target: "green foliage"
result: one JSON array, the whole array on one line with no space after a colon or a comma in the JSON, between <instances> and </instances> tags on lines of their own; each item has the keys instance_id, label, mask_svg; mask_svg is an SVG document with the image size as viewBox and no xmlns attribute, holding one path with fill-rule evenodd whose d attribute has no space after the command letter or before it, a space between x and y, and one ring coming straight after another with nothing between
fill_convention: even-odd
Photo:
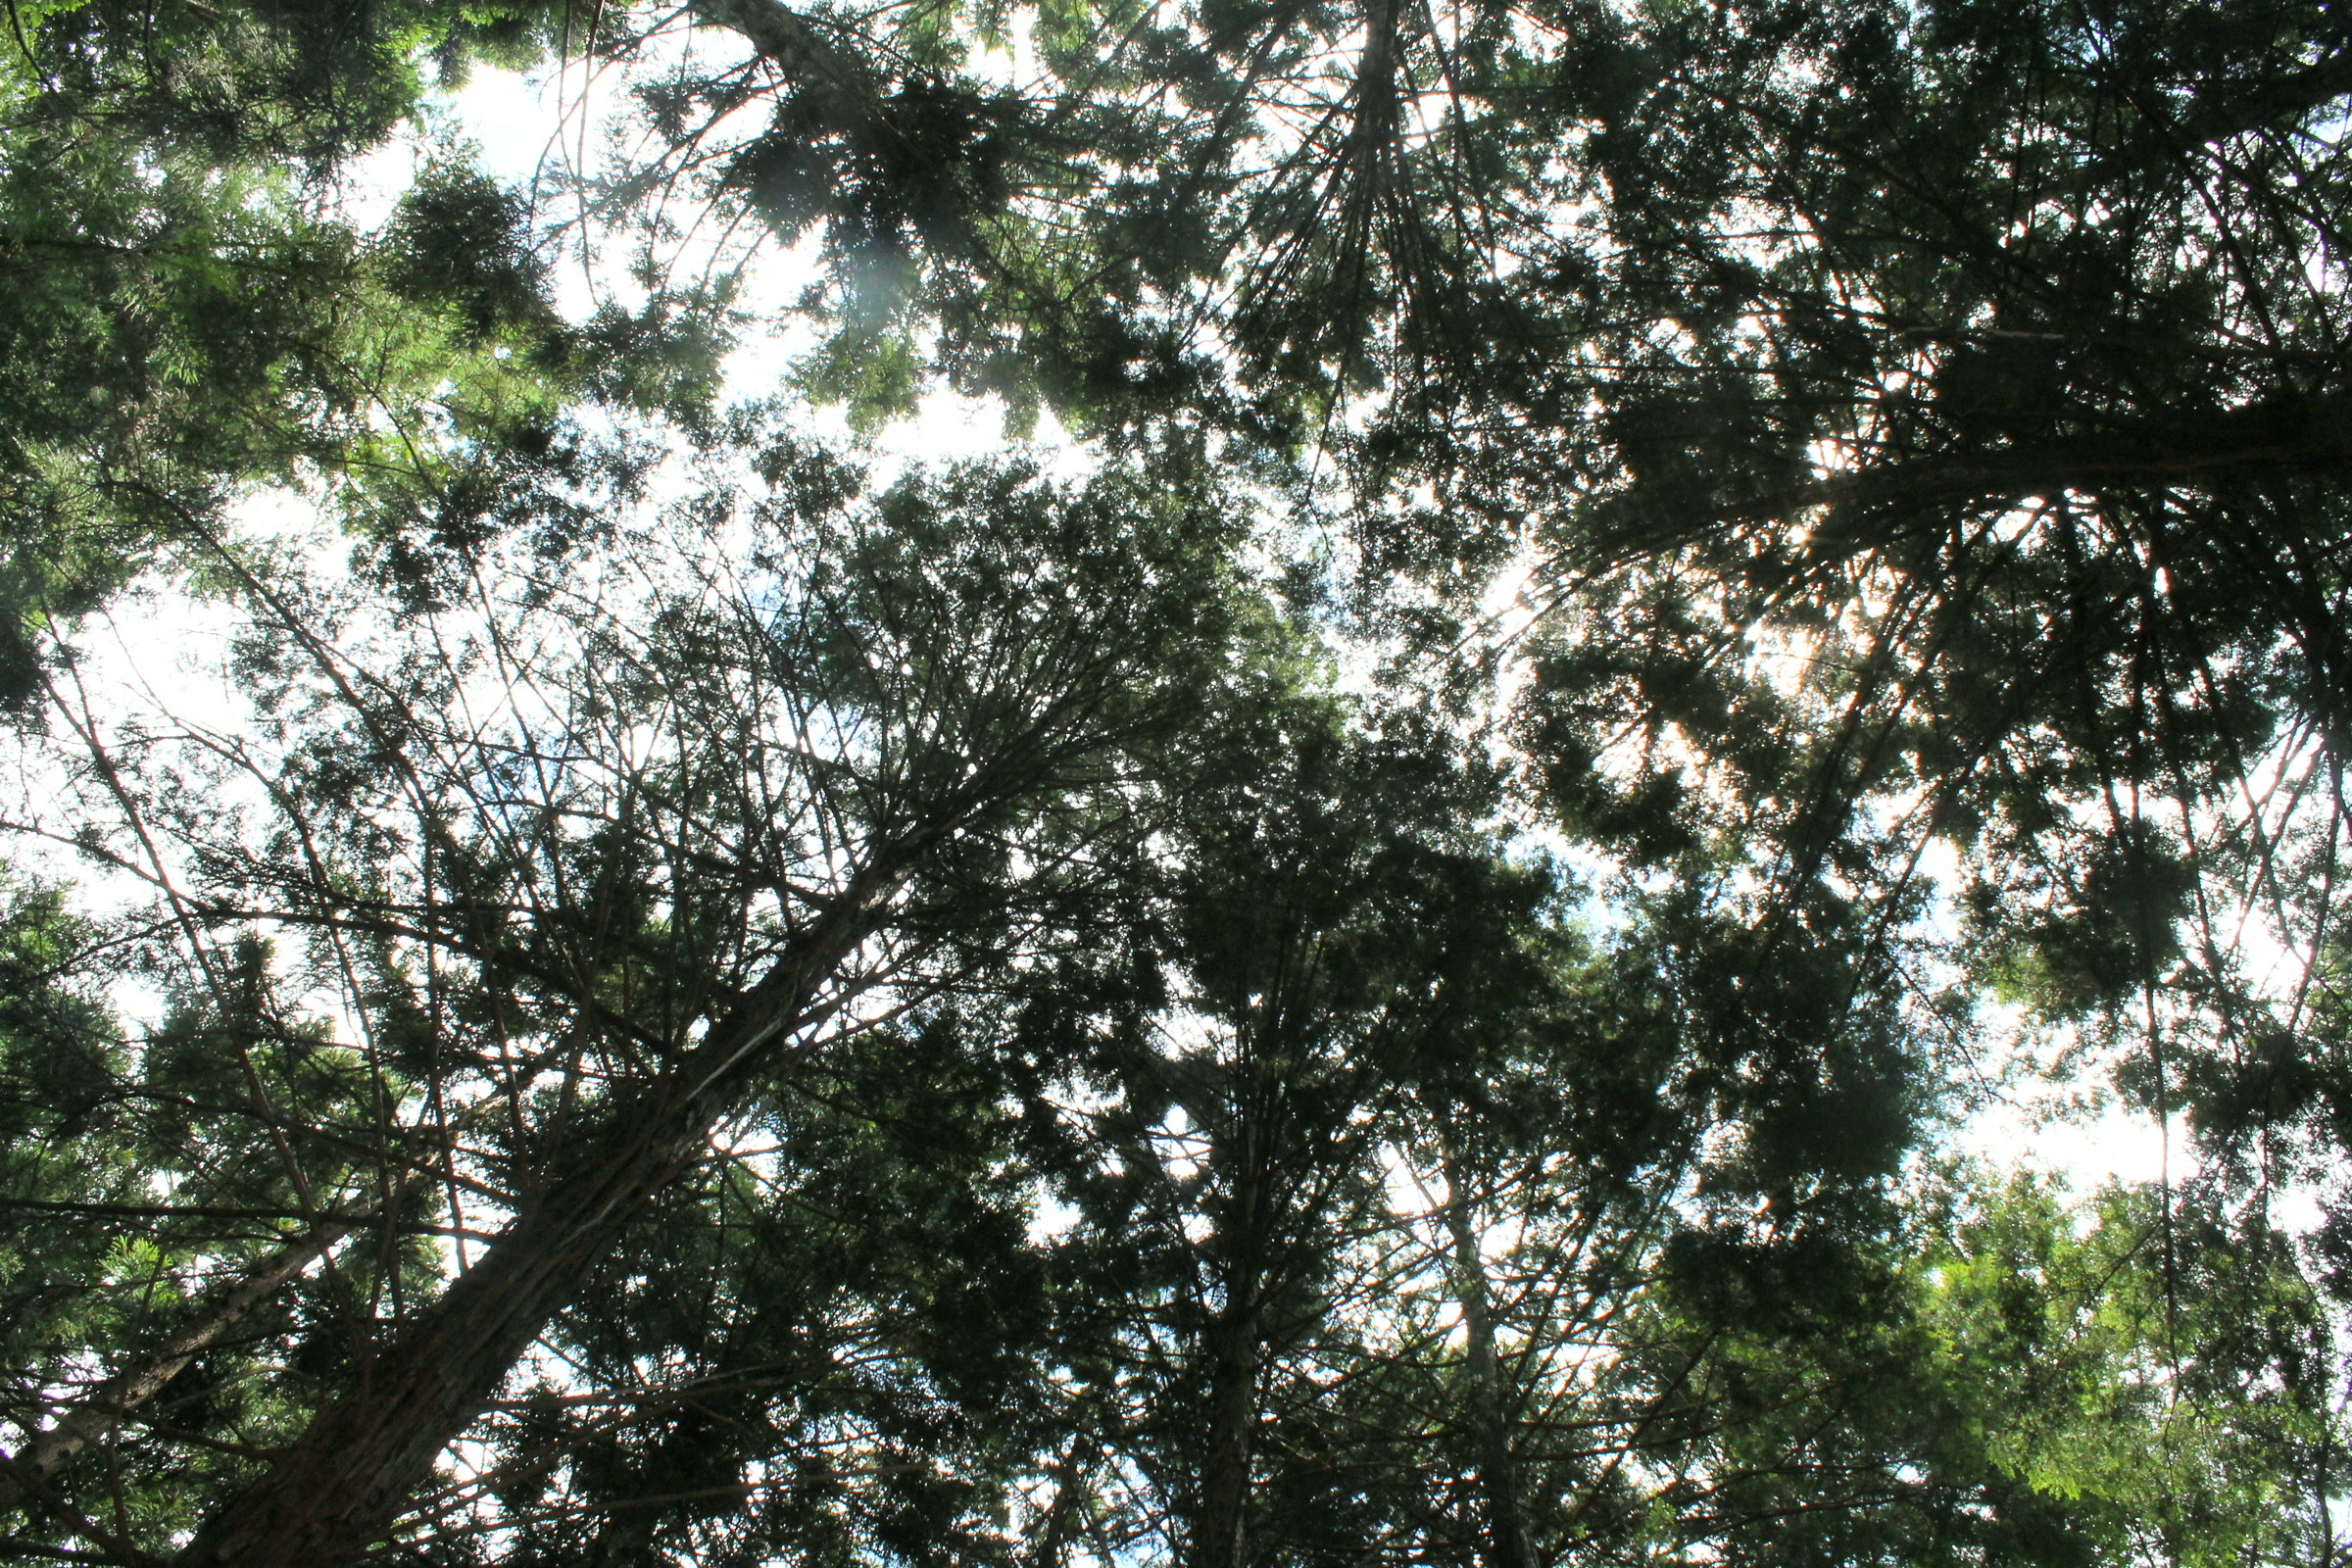
<instances>
[{"instance_id":1,"label":"green foliage","mask_svg":"<svg viewBox=\"0 0 2352 1568\"><path fill-rule=\"evenodd\" d=\"M2347 627L2344 23L2314 4L1487 0L1452 12L1250 0L879 9L24 0L0 50L0 687L31 783L8 829L86 861L107 919L46 883L0 884L0 1504L20 1552L117 1562L974 1563L1039 1568L1621 1564L2253 1565L2334 1560L2351 1253L2343 797ZM1994 1036L2160 1124L2171 1177L2088 1199L1945 1157L1988 1088ZM604 164L508 189L427 122L473 64L575 72L618 121ZM805 433L810 403L871 438L944 383L1089 437L1064 481L1035 453L893 474ZM113 677L82 623L168 579L230 616L226 717ZM813 350L766 400L721 407L762 245L808 245ZM347 560L241 536L239 503L267 489L344 529ZM337 184L403 136L424 150L379 224L357 226ZM557 270L627 256L627 286L567 317Z\"/></svg>"},{"instance_id":2,"label":"green foliage","mask_svg":"<svg viewBox=\"0 0 2352 1568\"><path fill-rule=\"evenodd\" d=\"M1947 1253L1930 1253L1919 1265L1931 1283L1925 1321L1961 1391L2001 1390L2001 1400L1976 1415L1969 1437L1999 1471L2069 1506L2105 1552L2186 1564L2298 1559L2321 1525L2314 1511L2329 1449L2341 1441L2324 1317L2285 1238L2259 1221L2239 1229L2202 1194L2172 1209L2169 1194L2113 1188L2072 1210L2047 1189L2019 1178L1956 1213Z\"/></svg>"}]
</instances>

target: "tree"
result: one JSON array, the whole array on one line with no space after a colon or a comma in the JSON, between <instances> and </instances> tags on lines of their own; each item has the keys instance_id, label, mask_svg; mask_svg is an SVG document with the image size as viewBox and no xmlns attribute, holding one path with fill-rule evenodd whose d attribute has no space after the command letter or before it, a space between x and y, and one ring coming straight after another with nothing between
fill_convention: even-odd
<instances>
[{"instance_id":1,"label":"tree","mask_svg":"<svg viewBox=\"0 0 2352 1568\"><path fill-rule=\"evenodd\" d=\"M383 662L354 663L365 623L321 624L256 573L252 587L278 617L248 648L275 740L200 735L175 776L147 738L73 712L86 785L121 836L87 841L156 886L189 962L219 985L214 933L261 919L305 943L304 976L364 1020L361 1040L313 1049L354 1079L357 1103L280 1105L262 1083L224 1097L315 1218L370 1190L388 1200L413 1171L441 1189L463 1270L437 1300L346 1302L335 1358L360 1376L251 1491L199 1534L191 1560L296 1560L352 1549L383 1526L645 1200L701 1163L710 1138L834 1025L854 1029L884 987L906 1007L952 975L955 951L1017 938L1024 890L1045 899L1116 801L1119 759L1185 711L1188 662L1212 655L1221 635L1217 513L1109 484L1065 500L1010 474L961 476L942 492L903 486L861 513L852 470L779 444L762 461L772 500L716 491L666 531L612 541L601 601L578 578L485 582L466 611L384 629ZM469 1204L506 1216L477 1253L466 1250ZM688 553L668 581L633 564L655 548ZM317 1120L332 1157L308 1156L289 1127ZM728 525L750 530L741 556L713 554ZM223 818L215 804L243 786L256 801Z\"/></svg>"},{"instance_id":2,"label":"tree","mask_svg":"<svg viewBox=\"0 0 2352 1568\"><path fill-rule=\"evenodd\" d=\"M1520 965L1544 899L1544 876L1505 869L1478 819L1496 805L1494 774L1457 758L1408 712L1386 714L1367 738L1346 705L1278 666L1247 705L1221 714L1217 745L1192 776L1113 989L1056 981L1025 1012L1023 1026L1079 1066L1079 1084L1041 1111L1075 1140L1060 1176L1099 1293L1114 1303L1062 1348L1092 1405L1088 1461L1055 1480L1054 1509L1076 1511L1102 1475L1130 1530L1184 1563L1232 1568L1262 1555L1252 1542L1269 1531L1258 1477L1294 1423L1316 1419L1317 1384L1358 1351L1350 1341L1375 1298L1351 1267L1349 1243L1383 1224L1396 1102L1410 1061L1445 1023L1456 973Z\"/></svg>"},{"instance_id":3,"label":"tree","mask_svg":"<svg viewBox=\"0 0 2352 1568\"><path fill-rule=\"evenodd\" d=\"M2305 1561L2330 1552L2325 1472L2336 1423L2326 1389L2333 1374L2318 1301L2279 1233L2230 1216L2208 1188L2172 1211L2167 1194L2117 1188L2098 1193L2071 1216L2052 1192L2018 1181L2004 1189L1963 1187L1941 1248L1922 1258L1934 1286L1927 1322L1949 1350L1953 1375L1994 1380L2023 1401L1981 1429L1988 1457L2009 1475L2048 1493L2091 1501L2083 1522L2142 1556L2172 1561ZM2168 1227L2178 1259L2163 1255Z\"/></svg>"},{"instance_id":4,"label":"tree","mask_svg":"<svg viewBox=\"0 0 2352 1568\"><path fill-rule=\"evenodd\" d=\"M325 473L341 478L339 505L386 547L386 569L414 578L521 517L560 530L567 498L626 463L588 434L576 416L581 401L688 413L710 402L710 356L724 336L725 299L688 291L567 324L553 310L529 194L500 190L451 148L428 160L380 232L363 234L335 199L355 161L384 149L436 86L455 85L474 62L521 63L555 40L561 23L538 5L119 5L95 1L20 9L0 63L6 175L0 182L0 259L14 303L0 337L0 486L8 515L0 588L0 701L23 706L38 687L31 653L43 626L72 623L151 564L196 550L245 486Z\"/></svg>"},{"instance_id":5,"label":"tree","mask_svg":"<svg viewBox=\"0 0 2352 1568\"><path fill-rule=\"evenodd\" d=\"M812 388L884 402L909 394L924 340L948 376L1115 433L1174 413L1223 433L1228 461L1262 461L1340 514L1354 538L1366 627L1441 651L1430 684L1479 680L1442 656L1483 643L1458 615L1515 552L1534 578L1518 736L1567 829L1656 861L1728 838L1756 848L1797 902L1817 875L1900 909L1930 840L1962 849L1988 972L2050 974L2057 1011L2130 1015L2150 1064L2132 1081L2162 1118L2197 1084L2265 1073L2310 1014L2234 975L2225 928L2256 918L2317 970L2331 944L2345 572L2336 508L2343 292L2327 284L2341 221L2342 24L2310 5L1886 6L1315 8L1269 6L1055 13L1028 29L1035 74L1008 92L973 67L1014 22L927 11L858 24L755 0L699 11L749 50L662 74L646 98L685 189L797 237L819 227L839 268ZM2146 1045L2150 1009L2179 1021L2177 1046Z\"/></svg>"},{"instance_id":6,"label":"tree","mask_svg":"<svg viewBox=\"0 0 2352 1568\"><path fill-rule=\"evenodd\" d=\"M2288 1242L2278 1200L2341 1169L2342 545L2341 23L2310 5L1833 4L794 9L87 4L12 11L0 262L24 279L0 376L0 477L11 511L0 684L40 787L16 828L146 894L128 914L83 917L32 891L8 915L11 1285L24 1305L1 1496L39 1552L210 1562L771 1560L1468 1561L2328 1559L2344 1219ZM2198 1173L2101 1198L2096 1219L1925 1159L1997 1016L2190 1139ZM508 191L439 144L372 231L333 186L477 59L605 72L628 127L606 164ZM1088 434L1095 479L1053 485L1019 461L878 483L790 427L812 399L872 429L941 380ZM238 609L239 720L132 710L76 629L167 573ZM829 269L802 302L822 344L769 404L717 405L749 250L810 238ZM240 537L234 502L268 485L346 529L352 553ZM640 301L564 314L551 268L627 256ZM97 1000L120 954L167 1000L119 1025ZM1480 608L1517 580L1525 629L1503 636Z\"/></svg>"}]
</instances>

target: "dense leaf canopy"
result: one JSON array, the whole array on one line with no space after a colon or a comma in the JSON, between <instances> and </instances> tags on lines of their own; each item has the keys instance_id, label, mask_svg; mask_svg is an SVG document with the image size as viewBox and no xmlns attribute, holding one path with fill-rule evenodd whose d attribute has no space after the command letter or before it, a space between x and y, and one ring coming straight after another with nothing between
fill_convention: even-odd
<instances>
[{"instance_id":1,"label":"dense leaf canopy","mask_svg":"<svg viewBox=\"0 0 2352 1568\"><path fill-rule=\"evenodd\" d=\"M13 760L0 880L0 1559L135 1564L992 1564L1009 1568L2331 1565L2343 1552L2352 1211L2343 760L2352 744L2351 23L2287 0L1544 0L841 5L15 0L0 44L0 696ZM1984 1145L2024 1103L2067 1103L2156 1137L2148 1180L2073 1179ZM543 149L469 142L484 88L536 112Z\"/></svg>"}]
</instances>

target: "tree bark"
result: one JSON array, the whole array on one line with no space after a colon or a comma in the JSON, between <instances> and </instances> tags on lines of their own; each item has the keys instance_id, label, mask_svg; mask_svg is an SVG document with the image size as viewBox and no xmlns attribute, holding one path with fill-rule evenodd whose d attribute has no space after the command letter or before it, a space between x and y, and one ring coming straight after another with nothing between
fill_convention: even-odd
<instances>
[{"instance_id":1,"label":"tree bark","mask_svg":"<svg viewBox=\"0 0 2352 1568\"><path fill-rule=\"evenodd\" d=\"M638 1568L652 1561L653 1544L660 1521L660 1509L651 1506L625 1507L608 1509L587 1556L588 1568Z\"/></svg>"},{"instance_id":2,"label":"tree bark","mask_svg":"<svg viewBox=\"0 0 2352 1568\"><path fill-rule=\"evenodd\" d=\"M1261 1314L1254 1283L1238 1285L1225 1310L1217 1318L1210 1337L1209 1439L1201 1470L1200 1515L1192 1568L1241 1568L1246 1559L1248 1508L1256 1416L1256 1386L1261 1345Z\"/></svg>"},{"instance_id":3,"label":"tree bark","mask_svg":"<svg viewBox=\"0 0 2352 1568\"><path fill-rule=\"evenodd\" d=\"M0 1515L18 1506L27 1494L26 1478L34 1485L44 1483L74 1455L108 1433L146 1402L207 1349L221 1340L250 1310L270 1298L349 1233L372 1218L373 1209L322 1218L307 1234L261 1258L195 1322L176 1331L146 1355L103 1380L23 1447L0 1472Z\"/></svg>"},{"instance_id":4,"label":"tree bark","mask_svg":"<svg viewBox=\"0 0 2352 1568\"><path fill-rule=\"evenodd\" d=\"M1485 1513L1482 1546L1483 1568L1538 1568L1518 1486L1495 1344L1492 1311L1480 1239L1472 1219L1464 1174L1450 1156L1445 1161L1447 1186L1446 1220L1454 1250L1458 1295L1465 1327L1465 1370L1468 1415L1480 1472L1479 1483Z\"/></svg>"},{"instance_id":5,"label":"tree bark","mask_svg":"<svg viewBox=\"0 0 2352 1568\"><path fill-rule=\"evenodd\" d=\"M1089 1426L1076 1438L1054 1471L1054 1496L1038 1531L1031 1568L1062 1568L1067 1546L1076 1530L1091 1470L1098 1455L1099 1444L1095 1431Z\"/></svg>"},{"instance_id":6,"label":"tree bark","mask_svg":"<svg viewBox=\"0 0 2352 1568\"><path fill-rule=\"evenodd\" d=\"M881 93L873 74L858 60L793 10L775 0L696 0L693 10L699 21L737 33L804 93L813 91L831 120L843 122L868 121L876 115Z\"/></svg>"},{"instance_id":7,"label":"tree bark","mask_svg":"<svg viewBox=\"0 0 2352 1568\"><path fill-rule=\"evenodd\" d=\"M2072 489L2093 494L2115 487L2165 487L2337 472L2352 466L2352 398L2291 396L2188 420L2140 423L2044 441L1992 447L1972 454L1892 461L1825 479L1766 508L1744 508L1731 514L1734 517L1781 515L1814 506L2004 499Z\"/></svg>"},{"instance_id":8,"label":"tree bark","mask_svg":"<svg viewBox=\"0 0 2352 1568\"><path fill-rule=\"evenodd\" d=\"M793 1035L824 983L873 932L922 842L915 838L858 876L803 933L765 978L620 1123L620 1130L543 1190L401 1338L358 1370L353 1388L321 1410L277 1466L209 1520L175 1560L184 1568L318 1568L350 1560L384 1536L446 1446L462 1433L643 1202L701 1160L709 1129L734 1104L744 1081Z\"/></svg>"}]
</instances>

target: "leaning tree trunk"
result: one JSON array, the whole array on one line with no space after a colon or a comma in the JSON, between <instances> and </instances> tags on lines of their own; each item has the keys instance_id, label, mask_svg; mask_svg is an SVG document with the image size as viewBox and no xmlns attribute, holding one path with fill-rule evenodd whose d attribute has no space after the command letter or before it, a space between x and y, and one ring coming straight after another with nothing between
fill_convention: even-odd
<instances>
[{"instance_id":1,"label":"leaning tree trunk","mask_svg":"<svg viewBox=\"0 0 2352 1568\"><path fill-rule=\"evenodd\" d=\"M779 73L804 108L813 110L824 129L856 139L892 139L893 133L887 120L886 85L868 66L801 13L774 0L697 0L692 9L697 21L735 32Z\"/></svg>"},{"instance_id":2,"label":"leaning tree trunk","mask_svg":"<svg viewBox=\"0 0 2352 1568\"><path fill-rule=\"evenodd\" d=\"M0 1514L5 1514L58 1471L71 1458L134 1413L206 1350L225 1337L252 1309L270 1298L350 1232L373 1218L377 1204L361 1210L322 1217L304 1235L260 1257L230 1288L221 1293L199 1318L168 1336L161 1344L97 1384L0 1466Z\"/></svg>"},{"instance_id":3,"label":"leaning tree trunk","mask_svg":"<svg viewBox=\"0 0 2352 1568\"><path fill-rule=\"evenodd\" d=\"M1079 1527L1091 1472L1100 1454L1099 1437L1091 1425L1083 1428L1054 1470L1054 1497L1034 1536L1036 1544L1029 1568L1063 1568L1068 1544Z\"/></svg>"},{"instance_id":4,"label":"leaning tree trunk","mask_svg":"<svg viewBox=\"0 0 2352 1568\"><path fill-rule=\"evenodd\" d=\"M584 1161L544 1188L405 1334L360 1369L354 1387L320 1412L275 1467L207 1522L176 1559L181 1568L321 1568L353 1559L385 1534L447 1445L462 1433L644 1201L702 1159L708 1131L732 1107L747 1077L792 1036L824 983L872 933L919 845L903 843L886 869L870 866L806 930L766 978L677 1065Z\"/></svg>"},{"instance_id":5,"label":"leaning tree trunk","mask_svg":"<svg viewBox=\"0 0 2352 1568\"><path fill-rule=\"evenodd\" d=\"M1485 1514L1482 1547L1483 1568L1538 1568L1519 1491L1499 1366L1485 1265L1479 1236L1471 1214L1465 1178L1458 1163L1449 1156L1445 1162L1447 1187L1446 1219L1454 1250L1459 1298L1465 1333L1465 1371L1467 1404Z\"/></svg>"}]
</instances>

